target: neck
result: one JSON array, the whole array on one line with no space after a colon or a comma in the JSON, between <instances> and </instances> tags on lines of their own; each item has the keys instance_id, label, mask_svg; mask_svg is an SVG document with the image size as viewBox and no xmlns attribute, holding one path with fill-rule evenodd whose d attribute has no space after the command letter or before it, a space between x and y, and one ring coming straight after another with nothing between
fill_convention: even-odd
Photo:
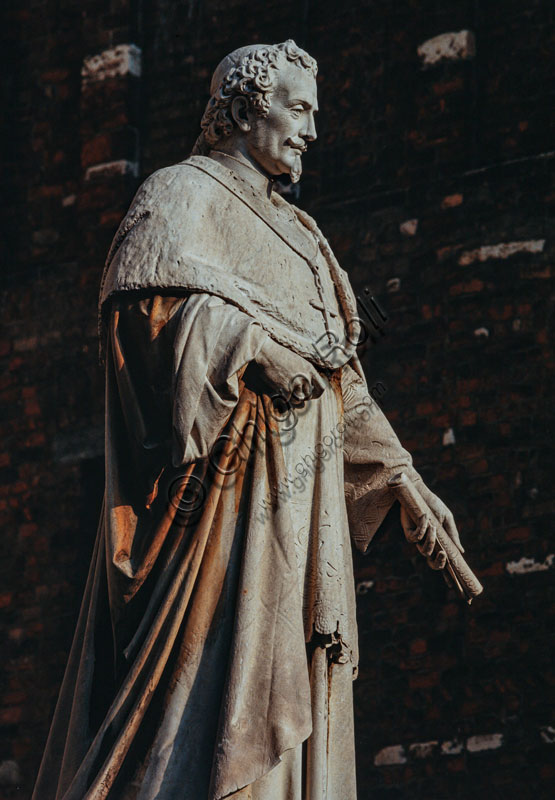
<instances>
[{"instance_id":1,"label":"neck","mask_svg":"<svg viewBox=\"0 0 555 800\"><path fill-rule=\"evenodd\" d=\"M221 163L228 168L234 171L247 181L257 190L269 197L272 193L273 179L258 163L253 160L239 148L225 148L218 146L209 152L209 157L213 158Z\"/></svg>"}]
</instances>

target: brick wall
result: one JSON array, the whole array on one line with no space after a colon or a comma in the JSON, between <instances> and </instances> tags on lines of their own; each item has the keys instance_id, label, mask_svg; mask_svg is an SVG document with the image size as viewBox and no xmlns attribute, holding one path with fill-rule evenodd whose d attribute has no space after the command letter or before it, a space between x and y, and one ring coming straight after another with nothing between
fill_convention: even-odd
<instances>
[{"instance_id":1,"label":"brick wall","mask_svg":"<svg viewBox=\"0 0 555 800\"><path fill-rule=\"evenodd\" d=\"M550 115L554 9L547 3L510 0L365 2L191 2L110 0L9 2L4 7L1 84L6 120L1 154L4 179L2 394L3 401L0 512L3 524L0 603L2 614L0 796L29 798L68 651L94 537L102 487L102 373L96 362L96 297L102 261L114 231L139 181L155 169L186 157L196 136L212 68L228 50L250 41L279 41L292 36L319 60L320 95L319 139L307 156L299 203L316 217L358 290L374 294L389 314L383 338L363 356L369 380L385 383L384 408L430 486L453 507L470 560L487 589L471 608L462 605L405 541L392 514L368 556L356 558L362 669L355 687L360 798L549 798L553 792L555 727L548 700L552 684L554 546L549 538L554 506L549 484L553 469L553 237L549 227L554 201Z\"/></svg>"}]
</instances>

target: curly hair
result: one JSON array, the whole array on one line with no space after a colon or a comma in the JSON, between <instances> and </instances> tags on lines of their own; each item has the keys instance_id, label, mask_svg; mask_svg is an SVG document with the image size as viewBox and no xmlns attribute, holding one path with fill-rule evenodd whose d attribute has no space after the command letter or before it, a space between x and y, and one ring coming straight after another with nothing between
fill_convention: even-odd
<instances>
[{"instance_id":1,"label":"curly hair","mask_svg":"<svg viewBox=\"0 0 555 800\"><path fill-rule=\"evenodd\" d=\"M235 126L231 111L231 103L236 96L245 96L258 117L268 116L272 93L275 88L279 58L284 57L289 61L308 71L315 77L317 73L317 62L291 39L279 44L240 49L226 58L222 64L228 61L232 66L223 74L223 78L211 88L212 94L208 102L201 120L201 132L192 151L192 155L205 155L222 138L231 134ZM219 67L215 72L214 79L218 76Z\"/></svg>"}]
</instances>

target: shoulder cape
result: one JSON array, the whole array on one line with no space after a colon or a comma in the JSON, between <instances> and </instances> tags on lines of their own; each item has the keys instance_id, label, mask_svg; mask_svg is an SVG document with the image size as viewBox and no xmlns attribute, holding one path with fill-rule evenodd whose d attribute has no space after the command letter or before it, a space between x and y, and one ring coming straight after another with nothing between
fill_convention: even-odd
<instances>
[{"instance_id":1,"label":"shoulder cape","mask_svg":"<svg viewBox=\"0 0 555 800\"><path fill-rule=\"evenodd\" d=\"M346 273L340 268L326 240L308 215L279 198L277 204L288 209L292 222L265 198L256 193L247 181L214 160L206 157L194 156L183 162L156 172L142 184L117 232L109 252L101 284L100 303L101 326L110 298L117 293L144 289L204 292L220 296L252 317L278 342L322 367L334 369L348 362L354 353L357 334L356 302ZM333 360L320 345L329 336L323 314L318 309L316 286L299 286L297 278L303 259L313 270L329 268L345 329L349 332L333 350ZM295 225L293 214L313 235L303 243L292 237L290 225ZM318 248L323 256L315 267Z\"/></svg>"}]
</instances>

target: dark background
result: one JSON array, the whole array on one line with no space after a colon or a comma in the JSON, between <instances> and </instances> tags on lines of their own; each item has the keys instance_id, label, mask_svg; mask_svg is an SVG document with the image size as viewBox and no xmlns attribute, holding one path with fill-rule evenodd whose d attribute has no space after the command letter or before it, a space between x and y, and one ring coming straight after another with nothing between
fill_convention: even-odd
<instances>
[{"instance_id":1,"label":"dark background","mask_svg":"<svg viewBox=\"0 0 555 800\"><path fill-rule=\"evenodd\" d=\"M360 800L380 798L547 798L555 795L555 723L552 718L554 573L553 514L553 239L549 225L554 206L552 105L555 6L548 0L414 0L351 2L208 0L4 0L1 30L3 132L2 407L0 604L2 611L0 797L30 797L73 631L96 529L103 482L103 376L97 360L96 299L103 260L114 232L140 180L157 168L185 158L195 140L213 67L232 48L254 41L278 42L292 37L318 59L320 92L319 140L308 153L298 203L315 216L359 292L366 286L390 316L379 341L363 356L369 383L384 382L383 407L429 485L455 510L468 558L487 588L471 607L464 606L405 541L394 518L366 557L356 557L362 666L355 690ZM84 58L130 42L142 48L142 77L123 76L83 83L81 73ZM472 30L477 55L423 69L416 48L436 34ZM116 161L140 164L137 178L103 167L87 180L87 168ZM474 250L517 242L538 242L502 250ZM414 235L400 225L418 219Z\"/></svg>"}]
</instances>

